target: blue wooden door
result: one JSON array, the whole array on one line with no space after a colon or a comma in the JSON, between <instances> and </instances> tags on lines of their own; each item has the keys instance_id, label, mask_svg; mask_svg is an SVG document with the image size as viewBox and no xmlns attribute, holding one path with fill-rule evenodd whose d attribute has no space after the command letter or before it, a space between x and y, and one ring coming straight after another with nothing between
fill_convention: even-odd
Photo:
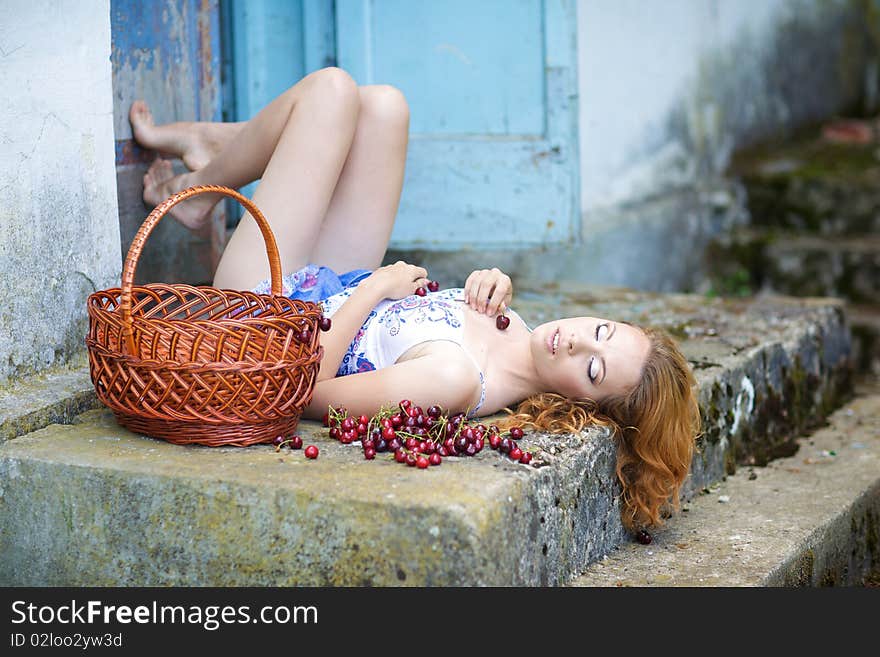
<instances>
[{"instance_id":1,"label":"blue wooden door","mask_svg":"<svg viewBox=\"0 0 880 657\"><path fill-rule=\"evenodd\" d=\"M440 250L520 247L567 241L576 237L579 219L577 129L576 14L575 0L290 0L233 1L241 10L233 22L235 50L241 55L235 67L239 119L247 115L304 74L335 61L361 84L391 84L404 91L411 108L410 148L401 205L392 238L392 247ZM248 22L265 24L266 34L252 36L252 46L243 46ZM275 45L265 48L268 58L258 52L262 43ZM260 91L255 80L267 78Z\"/></svg>"}]
</instances>

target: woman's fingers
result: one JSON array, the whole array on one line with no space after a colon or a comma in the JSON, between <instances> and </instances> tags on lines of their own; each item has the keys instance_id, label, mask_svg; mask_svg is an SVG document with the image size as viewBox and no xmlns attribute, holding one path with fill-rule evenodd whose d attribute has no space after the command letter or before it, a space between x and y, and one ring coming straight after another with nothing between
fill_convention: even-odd
<instances>
[{"instance_id":1,"label":"woman's fingers","mask_svg":"<svg viewBox=\"0 0 880 657\"><path fill-rule=\"evenodd\" d=\"M491 295L486 311L488 315L493 316L505 305L509 297L510 287L510 283L508 278L502 274L496 281L493 289Z\"/></svg>"},{"instance_id":2,"label":"woman's fingers","mask_svg":"<svg viewBox=\"0 0 880 657\"><path fill-rule=\"evenodd\" d=\"M512 296L512 283L508 276L496 268L489 270L476 270L468 278L465 284L465 302L473 309L479 312L484 312L491 316L495 314L500 310L504 311Z\"/></svg>"}]
</instances>

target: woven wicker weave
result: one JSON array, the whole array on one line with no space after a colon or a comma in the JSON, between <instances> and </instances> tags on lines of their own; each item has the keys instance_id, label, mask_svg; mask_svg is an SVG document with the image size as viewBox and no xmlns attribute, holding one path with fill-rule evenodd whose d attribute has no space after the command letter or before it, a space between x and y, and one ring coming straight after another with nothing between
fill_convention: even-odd
<instances>
[{"instance_id":1,"label":"woven wicker weave","mask_svg":"<svg viewBox=\"0 0 880 657\"><path fill-rule=\"evenodd\" d=\"M312 395L323 351L319 343L320 305L289 299L281 295L281 265L276 243L267 220L249 200L233 190L215 185L185 189L157 206L141 226L130 247L123 268L122 287L96 292L88 297L89 332L87 338L91 378L100 400L113 410L118 422L131 430L175 443L215 446L245 446L291 435ZM145 242L156 224L174 205L200 193L221 193L240 202L257 222L264 238L271 271L271 295L180 284L133 285L136 266Z\"/></svg>"}]
</instances>

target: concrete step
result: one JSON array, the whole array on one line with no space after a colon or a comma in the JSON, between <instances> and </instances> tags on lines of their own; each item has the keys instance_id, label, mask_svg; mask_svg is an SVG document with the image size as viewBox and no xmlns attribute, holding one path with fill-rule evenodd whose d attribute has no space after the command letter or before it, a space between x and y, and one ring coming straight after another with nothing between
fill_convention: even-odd
<instances>
[{"instance_id":1,"label":"concrete step","mask_svg":"<svg viewBox=\"0 0 880 657\"><path fill-rule=\"evenodd\" d=\"M85 353L71 360L70 366L49 369L5 389L0 389L0 444L8 440L44 427L50 424L68 422L81 413L101 406L90 379Z\"/></svg>"},{"instance_id":2,"label":"concrete step","mask_svg":"<svg viewBox=\"0 0 880 657\"><path fill-rule=\"evenodd\" d=\"M365 462L357 448L332 442L315 422L300 423L303 439L322 448L318 461L307 461L300 452L277 454L272 447L224 448L178 447L120 429L105 409L80 414L72 424L53 424L0 444L0 585L560 585L628 538L620 522L612 440L599 428L574 436L528 435L525 445L538 452L542 468L514 464L489 449L473 458L447 459L442 466L420 472L384 458ZM850 342L841 302L825 299L758 298L729 300L570 286L563 290L519 291L516 307L531 326L560 316L594 315L665 327L677 336L696 371L707 426L683 494L687 499L744 464L761 463L792 448L795 435L820 422L848 394Z\"/></svg>"},{"instance_id":3,"label":"concrete step","mask_svg":"<svg viewBox=\"0 0 880 657\"><path fill-rule=\"evenodd\" d=\"M826 236L841 236L880 233L880 160L875 146L828 144L812 134L782 145L772 144L738 154L734 160L729 172L742 181L747 192L748 207L752 225L777 230Z\"/></svg>"},{"instance_id":4,"label":"concrete step","mask_svg":"<svg viewBox=\"0 0 880 657\"><path fill-rule=\"evenodd\" d=\"M629 542L593 564L572 582L572 586L787 586L861 585L877 575L880 565L880 386L876 385L831 415L826 426L798 440L798 453L761 467L747 468L706 489L687 504L685 511L647 546Z\"/></svg>"},{"instance_id":5,"label":"concrete step","mask_svg":"<svg viewBox=\"0 0 880 657\"><path fill-rule=\"evenodd\" d=\"M799 296L835 296L857 303L876 303L880 298L880 238L876 235L865 235L842 237L822 237L751 228L737 231L717 240L710 246L707 257L708 268L714 285L722 294L735 292L740 286L747 292L762 289Z\"/></svg>"},{"instance_id":6,"label":"concrete step","mask_svg":"<svg viewBox=\"0 0 880 657\"><path fill-rule=\"evenodd\" d=\"M852 335L852 358L855 365L856 371L866 376L880 377L880 304L870 305L849 304L846 309Z\"/></svg>"}]
</instances>

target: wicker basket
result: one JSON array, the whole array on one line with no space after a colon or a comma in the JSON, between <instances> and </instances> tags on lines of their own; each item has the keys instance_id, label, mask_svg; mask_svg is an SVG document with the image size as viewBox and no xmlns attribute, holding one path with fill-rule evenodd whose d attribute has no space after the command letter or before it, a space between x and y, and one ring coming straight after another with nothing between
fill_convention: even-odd
<instances>
[{"instance_id":1,"label":"wicker basket","mask_svg":"<svg viewBox=\"0 0 880 657\"><path fill-rule=\"evenodd\" d=\"M288 299L281 294L281 265L276 242L266 219L247 198L226 187L204 186L185 189L157 206L142 224L129 249L122 272L122 287L96 292L88 297L89 332L87 338L91 379L102 402L112 409L119 423L133 431L178 444L198 444L212 446L245 446L270 441L278 435L288 436L295 430L304 408L311 400L323 351L318 339L321 310L319 304ZM271 295L180 284L133 285L137 262L144 244L156 224L175 205L199 193L220 193L238 200L256 220L264 238L271 271Z\"/></svg>"}]
</instances>

